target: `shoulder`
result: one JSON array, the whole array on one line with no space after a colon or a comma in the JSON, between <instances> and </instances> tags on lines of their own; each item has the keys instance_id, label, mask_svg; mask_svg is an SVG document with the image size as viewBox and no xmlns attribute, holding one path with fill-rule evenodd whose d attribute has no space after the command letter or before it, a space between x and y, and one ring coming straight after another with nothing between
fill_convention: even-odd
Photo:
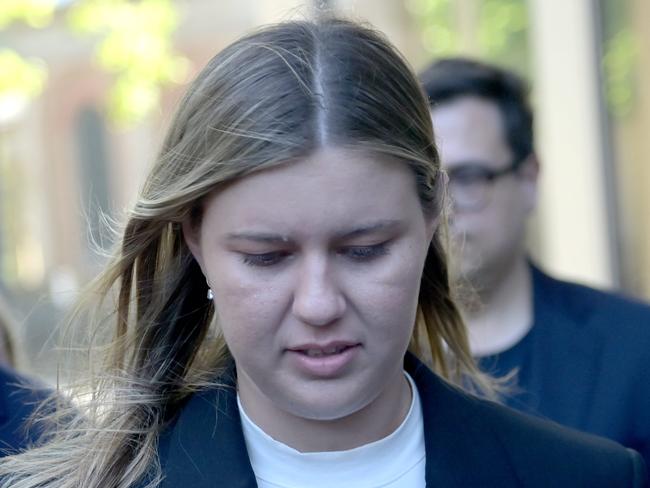
<instances>
[{"instance_id":1,"label":"shoulder","mask_svg":"<svg viewBox=\"0 0 650 488\"><path fill-rule=\"evenodd\" d=\"M641 456L614 442L572 430L549 421L539 419L466 393L446 383L420 363L416 370L412 370L422 402L427 450L435 451L435 456L444 458L447 466L458 465L454 479L462 479L466 486L481 479L492 480L483 486L575 486L580 487L645 486L646 472ZM465 471L474 473L469 476Z\"/></svg>"},{"instance_id":2,"label":"shoulder","mask_svg":"<svg viewBox=\"0 0 650 488\"><path fill-rule=\"evenodd\" d=\"M573 321L580 325L590 324L594 327L605 328L616 325L617 336L632 334L636 340L645 338L650 341L650 304L641 301L618 293L602 290L576 283L557 279L546 274L538 268L532 266L533 285L536 298L536 305Z\"/></svg>"},{"instance_id":3,"label":"shoulder","mask_svg":"<svg viewBox=\"0 0 650 488\"><path fill-rule=\"evenodd\" d=\"M587 304L591 307L599 310L610 309L646 318L650 318L650 305L640 300L615 292L603 290L577 283L558 279L547 274L533 264L532 269L534 287L545 295L563 297L567 300L570 300L577 304Z\"/></svg>"},{"instance_id":4,"label":"shoulder","mask_svg":"<svg viewBox=\"0 0 650 488\"><path fill-rule=\"evenodd\" d=\"M233 366L225 373L219 376L212 387L191 394L168 425L161 430L158 447L160 465L165 477L162 487L192 486L198 488L214 486L214 480L220 480L223 486L234 487L247 487L256 486L253 472L249 461L238 410Z\"/></svg>"},{"instance_id":5,"label":"shoulder","mask_svg":"<svg viewBox=\"0 0 650 488\"><path fill-rule=\"evenodd\" d=\"M477 400L472 403L477 416L483 417L489 429L502 446L519 478L526 486L538 484L542 481L545 486L643 486L642 481L646 479L646 469L640 455L610 440L577 431L546 420L524 414L485 400Z\"/></svg>"}]
</instances>

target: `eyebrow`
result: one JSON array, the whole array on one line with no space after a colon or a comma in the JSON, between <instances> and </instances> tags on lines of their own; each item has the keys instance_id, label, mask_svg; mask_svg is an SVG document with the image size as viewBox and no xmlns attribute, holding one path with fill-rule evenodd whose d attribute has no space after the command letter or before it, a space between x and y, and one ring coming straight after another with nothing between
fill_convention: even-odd
<instances>
[{"instance_id":1,"label":"eyebrow","mask_svg":"<svg viewBox=\"0 0 650 488\"><path fill-rule=\"evenodd\" d=\"M290 242L289 237L281 235L261 232L239 232L231 233L227 234L226 239L229 240L245 240L271 244L286 243Z\"/></svg>"},{"instance_id":2,"label":"eyebrow","mask_svg":"<svg viewBox=\"0 0 650 488\"><path fill-rule=\"evenodd\" d=\"M338 233L335 235L336 239L341 240L350 239L378 232L394 230L400 226L402 222L398 220L382 220L375 222Z\"/></svg>"},{"instance_id":3,"label":"eyebrow","mask_svg":"<svg viewBox=\"0 0 650 488\"><path fill-rule=\"evenodd\" d=\"M368 224L337 232L334 236L334 240L342 240L351 239L378 232L393 230L399 227L403 223L398 220L382 220ZM291 239L285 235L271 233L250 231L228 233L225 238L230 241L237 240L244 240L258 242L268 244L285 244L291 242Z\"/></svg>"}]
</instances>

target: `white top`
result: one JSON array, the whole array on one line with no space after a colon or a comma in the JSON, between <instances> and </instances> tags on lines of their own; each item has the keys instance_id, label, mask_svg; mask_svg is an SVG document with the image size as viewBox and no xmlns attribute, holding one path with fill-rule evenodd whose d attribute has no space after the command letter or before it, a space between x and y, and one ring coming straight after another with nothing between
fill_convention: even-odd
<instances>
[{"instance_id":1,"label":"white top","mask_svg":"<svg viewBox=\"0 0 650 488\"><path fill-rule=\"evenodd\" d=\"M411 386L412 400L410 408L402 424L392 433L383 439L349 450L342 451L302 453L272 438L259 428L246 414L238 397L238 402L244 436L250 460L259 488L413 488L425 488L425 449L421 403L415 384L408 374L404 372Z\"/></svg>"}]
</instances>

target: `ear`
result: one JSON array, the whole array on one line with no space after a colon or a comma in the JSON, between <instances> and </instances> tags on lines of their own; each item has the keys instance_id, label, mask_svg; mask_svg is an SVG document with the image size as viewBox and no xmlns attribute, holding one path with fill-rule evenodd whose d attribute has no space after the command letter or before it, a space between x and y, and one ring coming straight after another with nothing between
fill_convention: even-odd
<instances>
[{"instance_id":1,"label":"ear","mask_svg":"<svg viewBox=\"0 0 650 488\"><path fill-rule=\"evenodd\" d=\"M535 153L531 153L522 163L518 172L524 197L524 199L528 212L532 211L537 207L538 191L538 181L540 168L539 161Z\"/></svg>"},{"instance_id":2,"label":"ear","mask_svg":"<svg viewBox=\"0 0 650 488\"><path fill-rule=\"evenodd\" d=\"M204 273L205 274L203 263L202 249L200 241L200 226L193 222L187 217L182 223L182 227L183 237L190 251Z\"/></svg>"}]
</instances>

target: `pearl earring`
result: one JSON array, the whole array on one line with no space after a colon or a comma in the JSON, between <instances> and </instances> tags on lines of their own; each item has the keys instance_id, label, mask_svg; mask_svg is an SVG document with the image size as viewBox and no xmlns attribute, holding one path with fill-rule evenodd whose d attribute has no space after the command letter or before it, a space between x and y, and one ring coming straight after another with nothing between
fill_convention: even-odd
<instances>
[{"instance_id":1,"label":"pearl earring","mask_svg":"<svg viewBox=\"0 0 650 488\"><path fill-rule=\"evenodd\" d=\"M207 293L207 298L208 300L212 300L214 297L214 296L213 292L211 288L208 288Z\"/></svg>"}]
</instances>

